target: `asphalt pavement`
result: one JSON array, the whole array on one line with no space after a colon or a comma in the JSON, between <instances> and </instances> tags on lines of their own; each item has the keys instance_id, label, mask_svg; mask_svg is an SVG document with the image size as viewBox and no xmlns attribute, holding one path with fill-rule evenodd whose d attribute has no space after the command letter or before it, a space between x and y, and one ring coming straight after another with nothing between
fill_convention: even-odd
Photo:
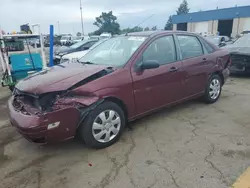
<instances>
[{"instance_id":1,"label":"asphalt pavement","mask_svg":"<svg viewBox=\"0 0 250 188\"><path fill-rule=\"evenodd\" d=\"M87 149L83 143L73 140L52 145L38 145L27 141L9 124L6 102L11 93L6 89L0 89L0 172L1 188L71 188L164 188L226 188L231 186L250 165L250 104L250 78L230 78L223 89L222 95L217 103L210 105L205 104L198 100L192 101L167 109L158 112L131 123L132 131L126 129L119 142L108 148L100 150Z\"/></svg>"}]
</instances>

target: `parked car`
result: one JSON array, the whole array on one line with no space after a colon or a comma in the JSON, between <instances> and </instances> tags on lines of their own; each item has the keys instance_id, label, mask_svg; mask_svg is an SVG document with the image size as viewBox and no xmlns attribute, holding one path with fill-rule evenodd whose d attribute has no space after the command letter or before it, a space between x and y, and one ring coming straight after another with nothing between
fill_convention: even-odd
<instances>
[{"instance_id":1,"label":"parked car","mask_svg":"<svg viewBox=\"0 0 250 188\"><path fill-rule=\"evenodd\" d=\"M62 55L61 62L62 63L76 61L80 59L90 51L92 50L101 44L105 41L109 39L104 39L102 40L101 40L96 43L87 50L76 52L70 53L63 56Z\"/></svg>"},{"instance_id":2,"label":"parked car","mask_svg":"<svg viewBox=\"0 0 250 188\"><path fill-rule=\"evenodd\" d=\"M62 56L66 55L67 54L80 51L83 51L87 50L97 42L96 40L85 40L80 42L79 42L72 45L68 47L64 46L59 48L55 50L54 57L54 64L59 64L61 60Z\"/></svg>"},{"instance_id":3,"label":"parked car","mask_svg":"<svg viewBox=\"0 0 250 188\"><path fill-rule=\"evenodd\" d=\"M68 35L64 35L66 36L62 36L60 40L61 45L69 46L70 45L73 43L72 40L72 36Z\"/></svg>"},{"instance_id":4,"label":"parked car","mask_svg":"<svg viewBox=\"0 0 250 188\"><path fill-rule=\"evenodd\" d=\"M61 40L62 36L60 35L55 35L54 38L54 45L61 45Z\"/></svg>"},{"instance_id":5,"label":"parked car","mask_svg":"<svg viewBox=\"0 0 250 188\"><path fill-rule=\"evenodd\" d=\"M111 33L107 33L106 32L102 33L99 37L99 39L104 39L113 37L112 36L112 34Z\"/></svg>"},{"instance_id":6,"label":"parked car","mask_svg":"<svg viewBox=\"0 0 250 188\"><path fill-rule=\"evenodd\" d=\"M38 49L41 45L40 44L40 39L38 38L33 38L35 39L30 39L29 42L30 46L34 47L33 48L37 47Z\"/></svg>"},{"instance_id":7,"label":"parked car","mask_svg":"<svg viewBox=\"0 0 250 188\"><path fill-rule=\"evenodd\" d=\"M234 42L227 36L207 36L206 39L208 40L212 43L219 47L222 47L228 45L226 44L231 44Z\"/></svg>"},{"instance_id":8,"label":"parked car","mask_svg":"<svg viewBox=\"0 0 250 188\"><path fill-rule=\"evenodd\" d=\"M240 73L245 74L249 74L250 72L250 34L245 34L234 42L233 44L225 46L226 49L230 52L231 56L231 60L232 62L230 66L230 71L232 74L236 74Z\"/></svg>"},{"instance_id":9,"label":"parked car","mask_svg":"<svg viewBox=\"0 0 250 188\"><path fill-rule=\"evenodd\" d=\"M76 36L78 37L74 37L72 41L74 43L75 43L85 40L89 40L90 39L89 36Z\"/></svg>"},{"instance_id":10,"label":"parked car","mask_svg":"<svg viewBox=\"0 0 250 188\"><path fill-rule=\"evenodd\" d=\"M230 61L230 56L228 52L209 43L200 36L186 32L150 31L152 32L138 32L112 38L104 42L88 53L81 59L81 63L64 63L33 75L19 82L16 86L11 97L8 102L10 121L24 137L33 142L44 143L66 140L71 138L78 134L89 147L102 148L109 146L118 140L128 122L132 121L162 108L202 96L207 103L214 103L219 99L223 85L229 74L228 68Z\"/></svg>"}]
</instances>

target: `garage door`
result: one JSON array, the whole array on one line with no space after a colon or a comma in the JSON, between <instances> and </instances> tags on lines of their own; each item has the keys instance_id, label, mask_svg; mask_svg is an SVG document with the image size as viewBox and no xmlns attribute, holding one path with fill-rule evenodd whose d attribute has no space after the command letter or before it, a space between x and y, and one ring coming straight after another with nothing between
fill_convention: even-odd
<instances>
[{"instance_id":1,"label":"garage door","mask_svg":"<svg viewBox=\"0 0 250 188\"><path fill-rule=\"evenodd\" d=\"M200 33L205 34L203 33L208 33L208 22L197 22L199 23L195 23L195 31L196 33Z\"/></svg>"},{"instance_id":2,"label":"garage door","mask_svg":"<svg viewBox=\"0 0 250 188\"><path fill-rule=\"evenodd\" d=\"M243 22L243 31L250 30L250 18L243 18L241 19Z\"/></svg>"}]
</instances>

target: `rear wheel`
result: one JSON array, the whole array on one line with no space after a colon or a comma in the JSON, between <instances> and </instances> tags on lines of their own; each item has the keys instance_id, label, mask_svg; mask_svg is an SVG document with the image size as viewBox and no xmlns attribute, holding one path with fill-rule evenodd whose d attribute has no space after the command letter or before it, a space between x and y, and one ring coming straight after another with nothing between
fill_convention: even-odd
<instances>
[{"instance_id":1,"label":"rear wheel","mask_svg":"<svg viewBox=\"0 0 250 188\"><path fill-rule=\"evenodd\" d=\"M121 135L125 126L125 120L124 113L120 107L116 104L112 102L104 102L94 109L86 118L79 130L79 134L88 147L97 148L103 148L107 147L111 145L117 141Z\"/></svg>"},{"instance_id":2,"label":"rear wheel","mask_svg":"<svg viewBox=\"0 0 250 188\"><path fill-rule=\"evenodd\" d=\"M205 92L205 97L204 95L205 101L206 103L210 103L210 104L215 102L219 99L221 92L222 86L222 82L220 76L216 74L215 74L211 76L207 84Z\"/></svg>"}]
</instances>

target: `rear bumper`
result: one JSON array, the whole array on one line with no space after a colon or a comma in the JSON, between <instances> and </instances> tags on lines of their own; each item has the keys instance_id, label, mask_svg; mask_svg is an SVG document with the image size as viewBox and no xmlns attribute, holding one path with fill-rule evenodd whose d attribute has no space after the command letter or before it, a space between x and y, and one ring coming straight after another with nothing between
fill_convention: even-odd
<instances>
[{"instance_id":1,"label":"rear bumper","mask_svg":"<svg viewBox=\"0 0 250 188\"><path fill-rule=\"evenodd\" d=\"M17 129L19 133L25 137L29 141L37 143L50 143L57 142L69 139L75 136L76 128L80 118L80 114L77 109L72 107L48 113L41 115L26 115L19 111L15 110L12 104L13 100L13 97L11 97L8 102L9 115L11 124ZM59 121L59 125L53 128L48 128L48 126L54 124L58 123Z\"/></svg>"}]
</instances>

